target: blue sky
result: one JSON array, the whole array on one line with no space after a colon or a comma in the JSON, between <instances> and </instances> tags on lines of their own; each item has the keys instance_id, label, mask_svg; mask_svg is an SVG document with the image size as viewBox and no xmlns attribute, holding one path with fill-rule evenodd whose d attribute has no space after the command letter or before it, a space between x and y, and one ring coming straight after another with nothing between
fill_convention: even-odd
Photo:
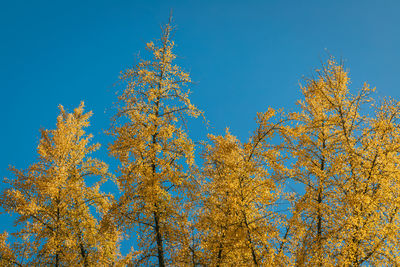
<instances>
[{"instance_id":1,"label":"blue sky","mask_svg":"<svg viewBox=\"0 0 400 267\"><path fill-rule=\"evenodd\" d=\"M287 1L223 0L204 1L122 1L118 0L108 1L28 1L14 0L0 2L0 86L1 90L0 177L12 177L7 167L12 164L18 168L26 168L35 161L40 128L54 128L60 103L71 110L84 100L86 104L86 109L94 112L89 131L94 134L94 140L103 143L103 149L98 156L109 162L105 149L108 139L102 132L110 126L110 118L113 114L112 104L116 99L115 92L120 88L113 86L118 80L119 71L135 64L137 52L145 53L145 43L159 37L161 25L166 22L172 8L176 29L174 38L177 45L178 63L189 72L195 83L192 88L192 102L202 109L213 127L207 131L218 135L223 133L225 127L230 127L231 132L243 140L254 130L256 113L264 111L270 106L292 110L300 96L298 83L326 58L327 52L339 59L343 58L350 71L353 90L358 89L365 80L377 89L377 95L399 98L398 79L400 72L400 1ZM204 139L207 132L199 121L191 125L191 136L196 140ZM0 230L9 226L7 216L1 215Z\"/></svg>"}]
</instances>

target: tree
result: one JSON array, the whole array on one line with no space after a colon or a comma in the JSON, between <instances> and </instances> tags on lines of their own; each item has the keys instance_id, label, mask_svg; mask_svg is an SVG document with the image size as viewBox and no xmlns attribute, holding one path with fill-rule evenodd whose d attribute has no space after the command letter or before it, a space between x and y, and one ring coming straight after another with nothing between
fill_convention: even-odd
<instances>
[{"instance_id":1,"label":"tree","mask_svg":"<svg viewBox=\"0 0 400 267\"><path fill-rule=\"evenodd\" d=\"M225 136L218 136L208 135L211 143L206 145L202 156L204 160L204 166L202 170L202 174L204 181L201 192L203 196L200 211L198 229L202 239L202 248L204 252L204 266L224 266L236 264L246 266L275 265L283 264L285 256L276 249L276 245L281 242L279 229L282 225L281 216L274 210L282 195L278 181L273 177L282 173L281 158L278 146L271 146L269 142L286 119L279 119L275 122L271 122L276 113L272 108L266 112L259 114L259 126L254 135L244 145L227 131Z\"/></svg>"},{"instance_id":2,"label":"tree","mask_svg":"<svg viewBox=\"0 0 400 267\"><path fill-rule=\"evenodd\" d=\"M362 108L372 100L369 96L372 90L366 83L356 96L349 93L349 79L342 66L331 59L315 72L316 76L306 80L306 84L302 89L304 100L299 102L302 112L291 114L297 122L288 141L287 146L295 159L292 172L292 179L304 185L305 193L299 196L294 204L293 215L290 222L291 235L290 239L293 259L296 265L331 266L358 266L368 263L374 265L389 264L398 264L398 253L395 248L398 240L398 199L396 191L399 185L398 174L399 149L398 144L398 103L386 102L376 108L373 103L368 108L377 110L376 116L361 115Z\"/></svg>"},{"instance_id":3,"label":"tree","mask_svg":"<svg viewBox=\"0 0 400 267\"><path fill-rule=\"evenodd\" d=\"M48 265L61 266L70 265L91 266L97 264L106 265L114 262L118 253L117 245L119 236L112 226L102 225L97 217L102 214L107 212L110 206L110 197L99 191L100 184L110 178L106 164L96 159L87 156L99 148L99 144L89 145L92 136L85 133L84 128L88 126L91 113L83 113L83 103L69 115L60 105L60 114L57 120L57 128L53 130L42 130L40 142L37 149L39 156L38 162L30 166L25 172L12 168L16 178L5 181L11 186L1 194L1 204L4 211L16 215L15 223L20 226L17 232L12 233L12 245L6 243L7 234L2 235L0 250L1 261L6 265L29 266L36 265ZM92 177L101 177L100 181L88 180Z\"/></svg>"},{"instance_id":4,"label":"tree","mask_svg":"<svg viewBox=\"0 0 400 267\"><path fill-rule=\"evenodd\" d=\"M115 215L119 226L128 231L135 231L139 234L138 243L139 249L135 264L149 264L156 259L160 267L169 264L182 264L183 259L176 257L178 251L185 248L180 245L181 240L186 240L182 236L187 228L188 219L185 210L185 203L188 191L192 186L188 169L193 164L194 152L194 146L192 142L187 136L183 127L186 117L198 117L201 113L196 107L192 105L188 97L190 91L186 89L187 84L191 82L189 75L181 70L181 68L173 63L175 56L172 51L174 44L170 39L172 27L169 23L163 27L161 39L155 43L151 42L147 44L147 49L152 52L152 58L148 60L142 60L135 66L121 73L121 80L126 84L126 88L119 98L120 102L114 125L110 133L115 139L109 148L110 153L120 161L120 174L117 179L123 195L115 205Z\"/></svg>"}]
</instances>

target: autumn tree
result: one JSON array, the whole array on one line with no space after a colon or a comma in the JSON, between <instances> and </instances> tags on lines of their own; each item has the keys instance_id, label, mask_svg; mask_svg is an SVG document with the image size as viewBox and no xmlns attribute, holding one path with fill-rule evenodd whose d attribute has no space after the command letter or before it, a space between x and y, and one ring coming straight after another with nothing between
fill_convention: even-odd
<instances>
[{"instance_id":1,"label":"autumn tree","mask_svg":"<svg viewBox=\"0 0 400 267\"><path fill-rule=\"evenodd\" d=\"M168 24L162 28L162 34L160 40L148 43L147 48L152 54L151 59L141 61L133 67L121 73L121 80L126 86L125 90L119 97L119 104L113 127L110 133L114 139L113 143L109 146L110 153L120 161L118 182L123 195L115 205L115 216L118 225L128 232L134 232L138 234L138 240L131 239L133 247L137 242L136 259L132 262L139 265L156 263L160 266L165 266L170 264L179 265L187 261L176 255L181 255L180 251L188 249L186 245L181 244L187 229L187 215L185 211L187 203L187 193L192 185L188 171L194 160L194 145L185 132L184 124L187 117L198 117L201 113L196 107L192 105L188 97L189 93L187 86L191 81L189 75L174 63L175 56L173 52L174 43L171 39L172 26Z\"/></svg>"},{"instance_id":2,"label":"autumn tree","mask_svg":"<svg viewBox=\"0 0 400 267\"><path fill-rule=\"evenodd\" d=\"M318 70L313 77L306 80L306 85L301 87L305 99L300 102L301 112L292 115L298 123L292 130L287 145L295 159L293 167L292 179L304 185L305 194L299 194L294 204L290 238L293 260L296 265L329 266L359 266L367 263L374 265L398 264L398 252L395 248L398 238L398 199L396 191L399 185L398 178L398 104L392 101L386 102L376 108L370 96L372 90L366 83L356 96L349 92L349 78L343 67L331 59ZM376 109L376 115L368 115L368 111Z\"/></svg>"},{"instance_id":3,"label":"autumn tree","mask_svg":"<svg viewBox=\"0 0 400 267\"><path fill-rule=\"evenodd\" d=\"M2 266L41 266L45 265L62 266L92 266L97 264L104 265L112 264L118 254L118 232L114 231L114 227L100 223L100 215L107 212L110 206L110 197L100 192L99 186L110 177L106 164L99 160L87 156L99 148L98 144L89 145L91 135L86 134L84 128L88 126L91 113L84 113L83 103L71 113L67 113L61 105L57 122L57 129L53 130L42 130L40 142L37 150L39 155L38 162L33 164L26 170L11 169L15 175L14 179L4 180L9 186L1 195L1 205L5 212L12 214L16 219L17 231L11 234L10 244L6 243L8 233L2 234L0 242L0 254Z\"/></svg>"},{"instance_id":4,"label":"autumn tree","mask_svg":"<svg viewBox=\"0 0 400 267\"><path fill-rule=\"evenodd\" d=\"M285 256L276 248L280 241L280 229L283 225L282 217L275 211L282 194L278 177L284 173L279 146L270 145L271 139L280 131L280 127L284 127L285 118L275 118L276 112L270 108L267 112L258 114L258 127L254 134L247 142L243 144L227 130L226 136L219 136L209 135L210 143L206 144L202 156L204 160L202 175L204 181L201 190L203 196L200 210L198 227L202 241L202 247L204 255L204 266L229 266L237 264L241 266L281 265L285 260Z\"/></svg>"}]
</instances>

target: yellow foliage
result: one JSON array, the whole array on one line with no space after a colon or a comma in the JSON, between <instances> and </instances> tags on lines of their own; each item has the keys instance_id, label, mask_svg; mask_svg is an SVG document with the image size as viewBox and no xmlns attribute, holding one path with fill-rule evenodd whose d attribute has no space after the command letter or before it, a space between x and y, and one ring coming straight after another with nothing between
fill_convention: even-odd
<instances>
[{"instance_id":1,"label":"yellow foliage","mask_svg":"<svg viewBox=\"0 0 400 267\"><path fill-rule=\"evenodd\" d=\"M302 87L304 101L299 102L302 112L291 114L298 124L290 130L292 137L287 143L288 150L295 160L291 173L292 179L304 185L305 193L297 196L293 203L293 215L290 221L291 238L288 248L294 265L325 266L357 266L368 264L375 266L399 264L398 251L398 205L399 169L398 147L399 133L399 105L393 101L385 101L377 107L370 104L370 108L375 112L375 116L363 116L360 109L372 101L369 95L373 91L366 83L357 95L351 95L348 88L349 79L342 66L336 64L332 58L315 73L315 77L306 81L306 85Z\"/></svg>"},{"instance_id":2,"label":"yellow foliage","mask_svg":"<svg viewBox=\"0 0 400 267\"><path fill-rule=\"evenodd\" d=\"M120 161L120 175L116 177L123 195L116 204L115 216L122 227L128 231L138 229L140 236L137 241L140 252L134 261L138 264L151 264L156 260L161 267L167 264L181 265L185 261L179 256L177 251L182 249L182 245L188 225L187 210L185 201L193 187L189 170L194 163L194 145L186 134L184 129L186 117L197 117L202 114L196 107L192 105L188 97L189 91L186 87L191 81L189 75L172 62L176 57L172 51L174 44L170 39L171 25L165 25L160 41L147 43L147 48L152 54L152 60L143 60L135 66L121 73L121 80L127 85L125 90L119 98L120 103L114 126L110 134L114 137L114 141L109 148L110 153Z\"/></svg>"},{"instance_id":3,"label":"yellow foliage","mask_svg":"<svg viewBox=\"0 0 400 267\"><path fill-rule=\"evenodd\" d=\"M3 260L18 265L74 265L91 266L97 264L106 265L114 262L118 254L116 245L120 234L111 227L103 227L96 217L107 212L110 206L110 197L100 192L99 185L110 177L107 165L98 160L86 156L97 149L99 145L88 145L92 135L87 135L83 129L89 125L88 120L92 113L83 113L83 103L69 115L60 105L60 114L57 119L57 126L55 130L41 130L42 135L38 148L39 157L38 162L30 166L25 172L12 168L16 179L5 180L11 187L5 190L1 196L1 202L5 212L17 214L16 221L20 230L12 234L16 241L9 248L5 243L6 234L2 236L0 252ZM90 176L102 178L93 186L88 186ZM97 209L98 213L94 215L92 209Z\"/></svg>"},{"instance_id":4,"label":"yellow foliage","mask_svg":"<svg viewBox=\"0 0 400 267\"><path fill-rule=\"evenodd\" d=\"M227 130L224 136L209 134L200 154L202 167L195 165L195 145L187 133L186 119L204 116L189 100L191 76L175 64L174 43L170 38L172 27L169 23L163 28L161 39L146 44L150 56L120 74L121 83L126 87L120 95L110 134L113 139L108 152L119 161L117 183L121 193L117 199L100 191L101 184L111 178L106 163L88 156L100 147L90 143L92 136L85 132L91 113L84 113L83 103L70 114L61 106L55 130L42 130L38 149L38 161L25 170L11 169L16 177L4 180L8 187L0 196L0 204L5 212L15 215L16 232L0 234L0 266L11 266L216 266L400 266L400 103L389 98L377 102L370 96L375 90L365 83L356 95L351 93L348 72L331 57L300 86L303 97L298 103L298 112L285 113L271 108L257 115L257 128L246 142L242 142ZM132 249L127 255L119 255L119 242L124 236Z\"/></svg>"}]
</instances>

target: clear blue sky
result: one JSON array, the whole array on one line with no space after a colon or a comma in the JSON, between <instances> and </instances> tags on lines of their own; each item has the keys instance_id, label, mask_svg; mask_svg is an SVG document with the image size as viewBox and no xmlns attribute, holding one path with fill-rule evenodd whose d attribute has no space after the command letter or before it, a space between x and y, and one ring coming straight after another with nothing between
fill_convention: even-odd
<instances>
[{"instance_id":1,"label":"clear blue sky","mask_svg":"<svg viewBox=\"0 0 400 267\"><path fill-rule=\"evenodd\" d=\"M256 112L265 111L268 106L295 109L294 103L300 96L298 84L303 75L309 75L326 55L326 50L334 56L345 60L355 89L360 87L363 81L367 81L378 89L378 95L388 95L398 98L400 94L398 78L400 73L400 1L320 1L294 1L277 0L251 1L218 0L206 1L122 1L118 0L108 1L45 1L13 0L0 2L0 86L1 90L0 177L11 177L7 169L10 164L20 168L26 168L35 161L40 128L54 128L58 112L57 105L62 104L71 110L84 100L88 109L93 111L91 132L95 135L94 141L106 143L107 139L101 130L109 127L112 103L116 100L114 83L118 80L119 71L134 64L137 52L145 53L145 43L159 36L161 25L166 22L172 8L176 27L175 39L179 64L191 73L192 79L197 82L192 88L192 102L204 110L213 128L208 131L221 134L227 126L241 139L246 139L254 128ZM190 135L196 140L204 139L206 132L200 124L194 123ZM9 225L3 214L0 224L0 232ZM100 156L103 160L108 161L104 143Z\"/></svg>"}]
</instances>

